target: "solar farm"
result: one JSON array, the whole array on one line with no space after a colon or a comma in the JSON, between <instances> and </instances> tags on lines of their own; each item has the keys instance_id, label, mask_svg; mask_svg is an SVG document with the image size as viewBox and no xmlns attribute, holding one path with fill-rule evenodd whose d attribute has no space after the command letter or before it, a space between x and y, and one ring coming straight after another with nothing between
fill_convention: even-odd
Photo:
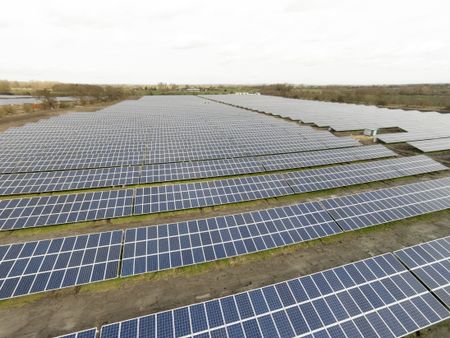
<instances>
[{"instance_id":1,"label":"solar farm","mask_svg":"<svg viewBox=\"0 0 450 338\"><path fill-rule=\"evenodd\" d=\"M450 335L450 115L256 95L161 95L123 101L95 112L71 112L5 130L0 138L0 336L99 338L176 337L402 337L419 332L438 338ZM382 130L376 138L362 137L362 131L370 127Z\"/></svg>"}]
</instances>

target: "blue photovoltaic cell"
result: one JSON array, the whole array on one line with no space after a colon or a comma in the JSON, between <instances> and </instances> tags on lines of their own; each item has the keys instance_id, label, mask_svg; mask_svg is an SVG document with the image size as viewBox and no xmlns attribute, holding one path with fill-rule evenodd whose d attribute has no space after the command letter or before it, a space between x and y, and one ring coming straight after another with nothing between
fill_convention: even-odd
<instances>
[{"instance_id":1,"label":"blue photovoltaic cell","mask_svg":"<svg viewBox=\"0 0 450 338\"><path fill-rule=\"evenodd\" d=\"M80 331L65 335L59 336L56 338L95 338L97 334L97 330L96 328L92 328L86 330Z\"/></svg>"},{"instance_id":2,"label":"blue photovoltaic cell","mask_svg":"<svg viewBox=\"0 0 450 338\"><path fill-rule=\"evenodd\" d=\"M0 195L9 195L48 192L97 188L113 186L120 186L137 184L196 179L202 178L226 176L254 173L284 169L308 167L321 165L395 156L396 154L382 145L370 145L363 147L357 147L309 152L293 153L255 157L224 159L205 161L181 162L167 163L143 166L141 171L139 166L116 167L76 170L42 171L27 173L0 174Z\"/></svg>"},{"instance_id":3,"label":"blue photovoltaic cell","mask_svg":"<svg viewBox=\"0 0 450 338\"><path fill-rule=\"evenodd\" d=\"M371 159L396 156L398 154L379 144L360 147L356 147L308 152L271 155L258 158L262 163L267 171L270 170L277 170L301 168L356 161Z\"/></svg>"},{"instance_id":4,"label":"blue photovoltaic cell","mask_svg":"<svg viewBox=\"0 0 450 338\"><path fill-rule=\"evenodd\" d=\"M444 178L442 179L432 180L399 186L391 188L377 190L340 197L322 200L321 203L339 225L345 230L352 230L403 219L428 213L443 210L450 208L450 178Z\"/></svg>"},{"instance_id":5,"label":"blue photovoltaic cell","mask_svg":"<svg viewBox=\"0 0 450 338\"><path fill-rule=\"evenodd\" d=\"M162 182L237 175L270 171L284 169L309 167L321 165L395 156L396 154L382 145L369 145L369 146L307 152L293 153L253 157L223 159L204 161L179 162L148 165L141 167L135 166L99 168L76 170L42 171L25 173L0 174L0 195L9 195L87 189L148 183Z\"/></svg>"},{"instance_id":6,"label":"blue photovoltaic cell","mask_svg":"<svg viewBox=\"0 0 450 338\"><path fill-rule=\"evenodd\" d=\"M297 193L304 193L313 191L329 189L389 179L448 169L447 167L423 155L400 158L337 166L315 169L293 172L285 174L288 178L288 182L292 189Z\"/></svg>"},{"instance_id":7,"label":"blue photovoltaic cell","mask_svg":"<svg viewBox=\"0 0 450 338\"><path fill-rule=\"evenodd\" d=\"M30 294L100 281L118 277L119 264L122 244L122 231L106 232L22 243L18 243L0 246L0 299L6 299Z\"/></svg>"},{"instance_id":8,"label":"blue photovoltaic cell","mask_svg":"<svg viewBox=\"0 0 450 338\"><path fill-rule=\"evenodd\" d=\"M0 175L0 195L7 195L37 193L58 191L87 189L138 184L140 172L139 167L118 167L80 170L58 171L28 173L10 174L6 174Z\"/></svg>"},{"instance_id":9,"label":"blue photovoltaic cell","mask_svg":"<svg viewBox=\"0 0 450 338\"><path fill-rule=\"evenodd\" d=\"M133 189L121 190L101 191L81 194L59 195L18 199L0 200L0 230L8 230L51 225L105 219L132 215L133 197Z\"/></svg>"},{"instance_id":10,"label":"blue photovoltaic cell","mask_svg":"<svg viewBox=\"0 0 450 338\"><path fill-rule=\"evenodd\" d=\"M255 157L213 160L209 161L179 162L149 165L143 166L142 175L140 179L140 183L148 183L194 179L212 177L228 176L269 171L317 166L321 165L357 161L367 159L396 156L396 154L387 148L381 145L369 145L369 146L307 152L280 154Z\"/></svg>"},{"instance_id":11,"label":"blue photovoltaic cell","mask_svg":"<svg viewBox=\"0 0 450 338\"><path fill-rule=\"evenodd\" d=\"M450 308L450 236L409 247L393 252L427 287Z\"/></svg>"},{"instance_id":12,"label":"blue photovoltaic cell","mask_svg":"<svg viewBox=\"0 0 450 338\"><path fill-rule=\"evenodd\" d=\"M257 160L257 158L227 159L206 161L184 162L167 163L150 165L143 166L142 175L140 179L140 183L149 183L170 181L187 180L212 177L229 176L262 172L266 171L264 167Z\"/></svg>"},{"instance_id":13,"label":"blue photovoltaic cell","mask_svg":"<svg viewBox=\"0 0 450 338\"><path fill-rule=\"evenodd\" d=\"M0 200L0 230L6 230L87 221L135 215L147 214L241 202L275 197L366 182L446 169L446 167L426 157L419 156L411 158L403 158L366 163L270 175L262 175L204 182L177 184L122 190L103 191L81 194L60 195L6 200Z\"/></svg>"},{"instance_id":14,"label":"blue photovoltaic cell","mask_svg":"<svg viewBox=\"0 0 450 338\"><path fill-rule=\"evenodd\" d=\"M95 112L74 112L28 124L18 128L10 128L0 135L0 173L10 173L99 168L204 160L224 159L338 148L360 146L359 142L350 137L337 137L328 131L315 129L268 116L215 102L196 96L149 96L134 100L124 101Z\"/></svg>"},{"instance_id":15,"label":"blue photovoltaic cell","mask_svg":"<svg viewBox=\"0 0 450 338\"><path fill-rule=\"evenodd\" d=\"M199 220L131 229L126 230L122 268L121 276L144 273L211 261L260 251L333 235L341 232L340 228L323 209L319 203L315 202L289 206Z\"/></svg>"},{"instance_id":16,"label":"blue photovoltaic cell","mask_svg":"<svg viewBox=\"0 0 450 338\"><path fill-rule=\"evenodd\" d=\"M100 334L100 338L133 337L266 337L285 337L300 336L328 337L345 336L352 337L359 336L400 337L449 318L450 312L391 254L385 254L321 272L237 294L171 310L102 326Z\"/></svg>"},{"instance_id":17,"label":"blue photovoltaic cell","mask_svg":"<svg viewBox=\"0 0 450 338\"><path fill-rule=\"evenodd\" d=\"M450 196L450 178L445 178L406 185L312 203L305 203L289 206L197 220L132 229L126 230L121 271L121 275L125 276L168 269L222 259L292 244L336 234L342 231L337 225L336 221L346 230L352 230L349 220L370 218L358 216L355 210L348 218L340 218L341 209L364 202L358 210L370 211L379 215L401 215L402 210L414 210L416 215L437 210L423 207L414 209L408 208L408 204L418 203L430 206L430 201L443 208L442 200ZM95 269L83 267L79 270L72 265L92 263L94 248L83 254L84 236L71 237L35 242L20 243L0 246L0 294L4 297L18 296L47 289L54 289L103 279L105 264ZM106 275L111 276L112 271L118 270L116 262L112 262ZM71 250L74 246L82 251L72 252L64 252L58 257L58 250ZM105 259L105 248L100 248L97 259ZM120 250L120 243L114 246L115 258ZM47 245L51 246L51 255L45 256ZM394 207L392 196L402 203ZM93 245L97 235L92 233ZM382 222L389 222L389 218L382 218ZM441 292L448 292L447 287L443 287ZM392 199L390 203L384 202L388 198ZM372 218L374 225L378 219ZM322 204L329 209L323 210ZM81 244L73 244L78 240Z\"/></svg>"},{"instance_id":18,"label":"blue photovoltaic cell","mask_svg":"<svg viewBox=\"0 0 450 338\"><path fill-rule=\"evenodd\" d=\"M337 166L333 167L300 171L273 175L263 175L239 178L217 180L208 182L188 183L140 188L136 188L136 199L134 213L138 215L202 207L247 201L327 189L370 182L447 169L445 166L425 156L416 156L412 157L377 161L366 163Z\"/></svg>"},{"instance_id":19,"label":"blue photovoltaic cell","mask_svg":"<svg viewBox=\"0 0 450 338\"><path fill-rule=\"evenodd\" d=\"M248 177L218 180L206 182L190 183L152 187L137 188L134 212L135 215L154 213L194 208L247 201L294 194L292 190L284 180L282 175L261 175Z\"/></svg>"}]
</instances>

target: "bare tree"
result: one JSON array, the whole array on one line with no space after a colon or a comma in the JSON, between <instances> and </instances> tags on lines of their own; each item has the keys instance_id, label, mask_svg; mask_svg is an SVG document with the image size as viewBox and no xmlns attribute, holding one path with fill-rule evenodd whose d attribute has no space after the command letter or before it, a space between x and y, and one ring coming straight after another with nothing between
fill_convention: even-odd
<instances>
[{"instance_id":1,"label":"bare tree","mask_svg":"<svg viewBox=\"0 0 450 338\"><path fill-rule=\"evenodd\" d=\"M41 99L43 107L48 109L52 109L57 107L57 101L52 94L49 89L45 89L41 90L38 90L36 93L37 96Z\"/></svg>"}]
</instances>

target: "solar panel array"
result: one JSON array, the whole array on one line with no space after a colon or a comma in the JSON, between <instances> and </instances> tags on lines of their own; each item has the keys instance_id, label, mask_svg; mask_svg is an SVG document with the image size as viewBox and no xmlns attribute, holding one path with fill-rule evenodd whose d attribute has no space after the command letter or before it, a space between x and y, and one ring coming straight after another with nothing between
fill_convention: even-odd
<instances>
[{"instance_id":1,"label":"solar panel array","mask_svg":"<svg viewBox=\"0 0 450 338\"><path fill-rule=\"evenodd\" d=\"M96 338L97 334L97 329L95 328L85 330L76 332L70 334L57 337L58 338Z\"/></svg>"},{"instance_id":2,"label":"solar panel array","mask_svg":"<svg viewBox=\"0 0 450 338\"><path fill-rule=\"evenodd\" d=\"M288 184L284 179L284 175L279 175L265 175L246 177L227 179L213 181L160 186L139 188L136 189L136 197L134 213L137 215L187 209L255 200L289 195L294 193Z\"/></svg>"},{"instance_id":3,"label":"solar panel array","mask_svg":"<svg viewBox=\"0 0 450 338\"><path fill-rule=\"evenodd\" d=\"M119 265L122 242L122 231L113 231L100 233L14 244L0 246L0 299L4 299L84 284L115 278L118 276Z\"/></svg>"},{"instance_id":4,"label":"solar panel array","mask_svg":"<svg viewBox=\"0 0 450 338\"><path fill-rule=\"evenodd\" d=\"M408 144L422 151L423 152L432 152L439 151L450 150L450 138L440 138L438 139L426 140L422 141L408 142Z\"/></svg>"},{"instance_id":5,"label":"solar panel array","mask_svg":"<svg viewBox=\"0 0 450 338\"><path fill-rule=\"evenodd\" d=\"M26 294L96 281L102 278L117 278L118 259L121 265L120 277L169 269L227 258L275 248L329 236L359 228L348 226L346 222L338 217L328 200L324 200L231 215L131 229L127 229L122 243L122 231L110 232L0 246L0 298L9 298ZM365 210L376 210L379 205L387 205L386 196L398 196L405 204L410 201L426 204L436 196L436 191L440 189L440 198L450 200L450 178L445 178L373 191L363 196L371 196L365 202ZM370 225L385 223L388 219L378 217L371 221ZM418 208L413 216L429 212L429 209ZM347 196L349 200L359 200L361 194ZM400 214L396 219L411 217L412 214ZM449 203L441 208L450 208ZM98 263L98 267L89 266Z\"/></svg>"},{"instance_id":6,"label":"solar panel array","mask_svg":"<svg viewBox=\"0 0 450 338\"><path fill-rule=\"evenodd\" d=\"M449 311L421 285L417 279L391 254L385 254L314 274L224 297L146 316L136 318L102 326L100 334L100 338L131 337L292 337L296 336L333 337L396 337L403 336L444 320L450 317Z\"/></svg>"},{"instance_id":7,"label":"solar panel array","mask_svg":"<svg viewBox=\"0 0 450 338\"><path fill-rule=\"evenodd\" d=\"M60 195L4 200L0 200L0 231L52 225L96 220L128 216L132 215L134 189L127 190L113 190L79 194Z\"/></svg>"},{"instance_id":8,"label":"solar panel array","mask_svg":"<svg viewBox=\"0 0 450 338\"><path fill-rule=\"evenodd\" d=\"M366 192L324 200L320 202L338 224L345 230L353 230L394 221L428 213L443 210L450 208L450 178L445 178L441 179L433 180Z\"/></svg>"},{"instance_id":9,"label":"solar panel array","mask_svg":"<svg viewBox=\"0 0 450 338\"><path fill-rule=\"evenodd\" d=\"M290 206L198 220L126 230L125 237L121 276L125 276L195 264L236 256L324 237L342 232L340 228L317 202Z\"/></svg>"},{"instance_id":10,"label":"solar panel array","mask_svg":"<svg viewBox=\"0 0 450 338\"><path fill-rule=\"evenodd\" d=\"M381 145L373 145L362 147L352 147L343 149L264 156L188 162L180 162L150 165L62 171L45 171L30 173L6 174L0 175L0 195L24 194L71 190L99 188L170 181L187 180L212 177L228 176L262 172L284 169L297 168L378 158L395 156L395 153Z\"/></svg>"},{"instance_id":11,"label":"solar panel array","mask_svg":"<svg viewBox=\"0 0 450 338\"><path fill-rule=\"evenodd\" d=\"M255 156L356 146L361 144L350 137L337 137L327 131L321 131L284 120L271 118L255 112L251 112L217 103L194 96L146 96L138 100L124 101L96 112L74 112L28 124L19 128L11 128L0 135L0 146L2 150L0 157L0 173L12 173L113 167L215 159Z\"/></svg>"},{"instance_id":12,"label":"solar panel array","mask_svg":"<svg viewBox=\"0 0 450 338\"><path fill-rule=\"evenodd\" d=\"M361 228L403 219L450 208L450 177L357 194L310 203L303 203L290 206L200 220L126 230L122 271L123 276L167 269L221 259L325 237L345 231L351 231Z\"/></svg>"},{"instance_id":13,"label":"solar panel array","mask_svg":"<svg viewBox=\"0 0 450 338\"><path fill-rule=\"evenodd\" d=\"M71 113L8 130L0 135L0 196L111 187L260 173L396 156L382 145L364 146L351 137L338 137L326 131L193 96L155 96L122 102L94 113ZM450 177L315 202L176 223L21 243L0 246L0 300L127 276L213 261L303 242L369 226L450 208ZM100 337L205 336L243 337L256 336L284 337L289 336L402 336L449 318L450 312L425 287L437 295L448 307L450 302L450 237L394 252L412 272L408 271L393 254L387 254L258 289L104 326ZM443 170L448 168L424 155L296 171L185 183L35 197L0 199L0 231L139 215L241 202L334 188ZM407 132L380 135L384 143L432 139L421 144L424 149L445 149L445 137L450 137L450 119L438 113L407 112L352 105L341 105L266 97L211 96L211 98L337 130L351 130L369 127L400 127ZM73 338L95 338L98 330L93 328L63 336Z\"/></svg>"},{"instance_id":14,"label":"solar panel array","mask_svg":"<svg viewBox=\"0 0 450 338\"><path fill-rule=\"evenodd\" d=\"M0 200L0 230L7 230L88 221L135 215L140 215L234 203L269 198L370 182L448 169L445 166L423 155L410 157L382 160L366 163L361 163L278 174L263 175L198 182L146 187L133 189L101 191L90 193Z\"/></svg>"},{"instance_id":15,"label":"solar panel array","mask_svg":"<svg viewBox=\"0 0 450 338\"><path fill-rule=\"evenodd\" d=\"M446 170L445 166L425 156L415 156L409 157L363 163L309 170L287 173L288 180L289 184L295 193L303 193L312 191L328 189L376 181L420 174L433 171Z\"/></svg>"},{"instance_id":16,"label":"solar panel array","mask_svg":"<svg viewBox=\"0 0 450 338\"><path fill-rule=\"evenodd\" d=\"M338 163L358 161L386 157L396 156L396 154L385 147L379 147L382 145L371 145L367 146L339 149L327 150L304 153L281 154L262 157L259 158L266 170L276 170L291 169L324 165Z\"/></svg>"},{"instance_id":17,"label":"solar panel array","mask_svg":"<svg viewBox=\"0 0 450 338\"><path fill-rule=\"evenodd\" d=\"M88 189L104 187L110 187L139 184L140 172L140 167L118 167L94 169L58 171L27 173L17 174L6 174L0 175L0 195L24 194L71 190Z\"/></svg>"},{"instance_id":18,"label":"solar panel array","mask_svg":"<svg viewBox=\"0 0 450 338\"><path fill-rule=\"evenodd\" d=\"M389 109L363 105L305 100L293 99L273 96L255 95L205 95L206 98L240 107L251 109L307 123L313 123L320 127L329 127L337 131L343 131L362 130L368 128L400 128L406 132L378 134L378 138L384 142L389 143L402 142L450 137L450 115L433 112L407 111L398 109Z\"/></svg>"},{"instance_id":19,"label":"solar panel array","mask_svg":"<svg viewBox=\"0 0 450 338\"><path fill-rule=\"evenodd\" d=\"M406 248L393 253L414 273L414 275L429 289L448 307L450 307L450 236L438 239Z\"/></svg>"},{"instance_id":20,"label":"solar panel array","mask_svg":"<svg viewBox=\"0 0 450 338\"><path fill-rule=\"evenodd\" d=\"M445 166L423 155L411 157L365 163L345 165L280 174L255 176L249 177L202 182L140 188L136 190L135 215L178 210L254 200L327 189L401 177L442 170L447 170Z\"/></svg>"}]
</instances>

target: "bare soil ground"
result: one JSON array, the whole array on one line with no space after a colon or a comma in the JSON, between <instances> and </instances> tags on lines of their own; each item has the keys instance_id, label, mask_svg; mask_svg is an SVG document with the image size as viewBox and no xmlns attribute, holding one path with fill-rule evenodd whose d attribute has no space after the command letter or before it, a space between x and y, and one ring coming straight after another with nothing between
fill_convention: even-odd
<instances>
[{"instance_id":1,"label":"bare soil ground","mask_svg":"<svg viewBox=\"0 0 450 338\"><path fill-rule=\"evenodd\" d=\"M99 103L82 106L77 106L68 108L60 109L44 110L40 110L28 113L18 113L11 115L0 117L0 133L10 128L14 127L18 127L22 126L27 123L36 122L40 120L63 114L68 112L75 111L87 112L91 111L95 111L103 108L118 102L109 102L105 103Z\"/></svg>"}]
</instances>

